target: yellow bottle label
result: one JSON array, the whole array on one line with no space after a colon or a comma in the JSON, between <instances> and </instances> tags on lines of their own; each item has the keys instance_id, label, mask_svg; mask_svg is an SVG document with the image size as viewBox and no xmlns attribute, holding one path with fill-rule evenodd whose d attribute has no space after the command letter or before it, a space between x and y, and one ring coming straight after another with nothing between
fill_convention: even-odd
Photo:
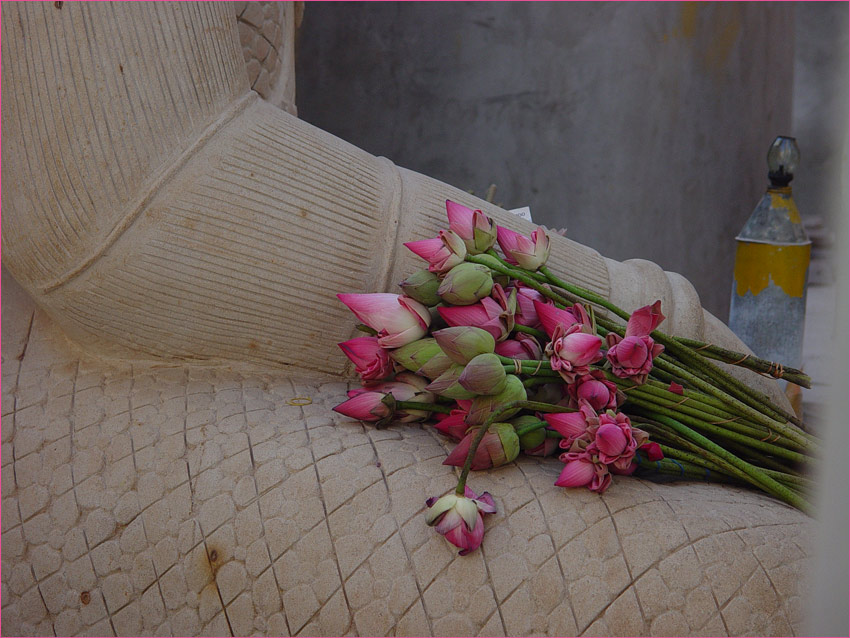
<instances>
[{"instance_id":1,"label":"yellow bottle label","mask_svg":"<svg viewBox=\"0 0 850 638\"><path fill-rule=\"evenodd\" d=\"M767 244L738 241L734 275L737 296L744 296L748 290L756 296L771 283L780 287L789 297L803 297L807 271L810 259L811 244L801 245L778 246Z\"/></svg>"}]
</instances>

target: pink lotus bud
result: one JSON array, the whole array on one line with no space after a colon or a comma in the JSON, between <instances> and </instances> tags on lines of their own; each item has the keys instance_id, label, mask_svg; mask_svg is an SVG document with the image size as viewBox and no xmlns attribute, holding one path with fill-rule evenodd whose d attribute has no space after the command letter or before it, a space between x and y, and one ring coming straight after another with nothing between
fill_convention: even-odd
<instances>
[{"instance_id":1,"label":"pink lotus bud","mask_svg":"<svg viewBox=\"0 0 850 638\"><path fill-rule=\"evenodd\" d=\"M609 457L618 457L625 449L628 443L628 439L621 429L615 425L607 423L600 426L596 433L596 440L597 446L602 453Z\"/></svg>"},{"instance_id":2,"label":"pink lotus bud","mask_svg":"<svg viewBox=\"0 0 850 638\"><path fill-rule=\"evenodd\" d=\"M614 333L609 333L606 337L606 341L609 347L606 357L610 364L612 373L619 378L629 379L638 384L644 384L653 366L653 359L665 350L662 345L656 344L650 336L629 336L623 339Z\"/></svg>"},{"instance_id":3,"label":"pink lotus bud","mask_svg":"<svg viewBox=\"0 0 850 638\"><path fill-rule=\"evenodd\" d=\"M490 269L484 265L465 262L452 268L446 275L436 292L444 302L456 305L470 305L490 295L493 287L493 281Z\"/></svg>"},{"instance_id":4,"label":"pink lotus bud","mask_svg":"<svg viewBox=\"0 0 850 638\"><path fill-rule=\"evenodd\" d=\"M538 342L532 335L521 333L516 333L514 339L508 339L499 343L495 347L495 353L501 356L522 360L538 360L543 356L543 352Z\"/></svg>"},{"instance_id":5,"label":"pink lotus bud","mask_svg":"<svg viewBox=\"0 0 850 638\"><path fill-rule=\"evenodd\" d=\"M437 378L454 365L450 358L441 351L417 369L416 373L433 380Z\"/></svg>"},{"instance_id":6,"label":"pink lotus bud","mask_svg":"<svg viewBox=\"0 0 850 638\"><path fill-rule=\"evenodd\" d=\"M429 262L429 270L433 272L442 273L446 272L455 266L463 262L466 256L466 247L462 239L455 232L440 230L437 238L408 242L404 244L408 249Z\"/></svg>"},{"instance_id":7,"label":"pink lotus bud","mask_svg":"<svg viewBox=\"0 0 850 638\"><path fill-rule=\"evenodd\" d=\"M415 272L399 284L404 294L426 306L433 306L440 303L440 298L437 293L437 291L440 285L440 281L434 272L424 269Z\"/></svg>"},{"instance_id":8,"label":"pink lotus bud","mask_svg":"<svg viewBox=\"0 0 850 638\"><path fill-rule=\"evenodd\" d=\"M657 300L652 306L645 306L634 311L631 315L627 324L625 335L626 337L635 336L647 336L666 318L661 312L661 301Z\"/></svg>"},{"instance_id":9,"label":"pink lotus bud","mask_svg":"<svg viewBox=\"0 0 850 638\"><path fill-rule=\"evenodd\" d=\"M499 284L494 284L492 295L484 298L478 303L465 306L438 306L437 309L440 315L449 326L472 326L481 328L487 331L498 341L504 340L513 329L516 306L516 295L515 288L510 295L506 295L504 290Z\"/></svg>"},{"instance_id":10,"label":"pink lotus bud","mask_svg":"<svg viewBox=\"0 0 850 638\"><path fill-rule=\"evenodd\" d=\"M664 459L664 455L659 444L656 442L648 442L638 447L639 450L645 453L649 461L654 462Z\"/></svg>"},{"instance_id":11,"label":"pink lotus bud","mask_svg":"<svg viewBox=\"0 0 850 638\"><path fill-rule=\"evenodd\" d=\"M468 413L468 409L455 409L448 415L436 422L433 426L441 433L457 441L463 440L469 427L465 420Z\"/></svg>"},{"instance_id":12,"label":"pink lotus bud","mask_svg":"<svg viewBox=\"0 0 850 638\"><path fill-rule=\"evenodd\" d=\"M394 399L393 394L375 391L363 391L353 396L346 401L334 407L334 411L358 420L369 422L387 422L392 418L394 411Z\"/></svg>"},{"instance_id":13,"label":"pink lotus bud","mask_svg":"<svg viewBox=\"0 0 850 638\"><path fill-rule=\"evenodd\" d=\"M430 323L430 314L427 308L415 300L403 296L386 293L363 294L349 293L336 295L355 315L363 323L377 331L378 343L385 348L397 348L417 340L424 336Z\"/></svg>"},{"instance_id":14,"label":"pink lotus bud","mask_svg":"<svg viewBox=\"0 0 850 638\"><path fill-rule=\"evenodd\" d=\"M497 240L508 262L530 271L535 271L545 264L549 255L549 239L542 227L538 227L532 234L531 239L501 226L497 226Z\"/></svg>"},{"instance_id":15,"label":"pink lotus bud","mask_svg":"<svg viewBox=\"0 0 850 638\"><path fill-rule=\"evenodd\" d=\"M374 385L367 388L354 389L349 392L350 398L366 392L374 392L389 393L397 401L404 401L426 403L433 403L434 395L426 389L427 380L410 372L404 372L396 375L395 380ZM410 422L428 419L431 415L430 411L409 409L395 410L396 421L404 422Z\"/></svg>"},{"instance_id":16,"label":"pink lotus bud","mask_svg":"<svg viewBox=\"0 0 850 638\"><path fill-rule=\"evenodd\" d=\"M381 348L376 337L359 337L338 344L345 354L355 365L355 369L363 382L386 379L392 372L393 367L387 350Z\"/></svg>"},{"instance_id":17,"label":"pink lotus bud","mask_svg":"<svg viewBox=\"0 0 850 638\"><path fill-rule=\"evenodd\" d=\"M616 384L606 379L604 373L600 370L592 370L587 374L577 377L575 381L566 387L571 398L570 407L578 407L580 399L586 400L596 412L608 409L614 409L625 400L625 396L617 390Z\"/></svg>"},{"instance_id":18,"label":"pink lotus bud","mask_svg":"<svg viewBox=\"0 0 850 638\"><path fill-rule=\"evenodd\" d=\"M465 367L463 372L457 380L463 388L478 395L495 395L504 390L507 382L507 376L503 365L498 356L492 353L485 353L474 357Z\"/></svg>"},{"instance_id":19,"label":"pink lotus bud","mask_svg":"<svg viewBox=\"0 0 850 638\"><path fill-rule=\"evenodd\" d=\"M492 220L480 210L473 210L447 199L446 206L450 229L463 239L469 254L479 254L485 252L495 244L497 235L496 227Z\"/></svg>"},{"instance_id":20,"label":"pink lotus bud","mask_svg":"<svg viewBox=\"0 0 850 638\"><path fill-rule=\"evenodd\" d=\"M432 333L443 352L455 363L465 365L480 354L492 353L496 345L495 340L491 334L483 329L470 326L459 326L443 329Z\"/></svg>"},{"instance_id":21,"label":"pink lotus bud","mask_svg":"<svg viewBox=\"0 0 850 638\"><path fill-rule=\"evenodd\" d=\"M484 531L483 514L494 513L496 509L495 504L489 493L485 492L478 496L466 485L463 498L452 492L440 498L431 497L426 501L426 505L429 509L426 513L426 521L429 526L435 526L436 531L445 536L447 540L460 549L459 555L465 555L477 548L482 542Z\"/></svg>"},{"instance_id":22,"label":"pink lotus bud","mask_svg":"<svg viewBox=\"0 0 850 638\"><path fill-rule=\"evenodd\" d=\"M548 300L539 292L521 282L517 282L514 287L517 289L517 303L516 322L517 324L536 328L541 324L535 307L535 302L550 305L550 308L552 302Z\"/></svg>"},{"instance_id":23,"label":"pink lotus bud","mask_svg":"<svg viewBox=\"0 0 850 638\"><path fill-rule=\"evenodd\" d=\"M539 301L534 301L533 304L537 313L538 318L544 330L550 338L553 338L555 330L559 325L564 330L568 330L574 325L579 324L581 332L592 333L591 322L584 307L580 304L576 304L569 310L560 309L552 305L543 303Z\"/></svg>"},{"instance_id":24,"label":"pink lotus bud","mask_svg":"<svg viewBox=\"0 0 850 638\"><path fill-rule=\"evenodd\" d=\"M586 436L589 429L598 425L599 421L597 414L586 402L581 402L579 412L543 414L543 418L549 425L551 429L561 434L563 438L560 443L560 448L569 449L574 441Z\"/></svg>"},{"instance_id":25,"label":"pink lotus bud","mask_svg":"<svg viewBox=\"0 0 850 638\"><path fill-rule=\"evenodd\" d=\"M520 450L518 437L512 425L508 423L493 423L482 438L476 450L471 467L474 471L502 466L515 460ZM443 464L462 468L466 461L472 442L481 426L470 428L465 436L452 451L444 461Z\"/></svg>"}]
</instances>

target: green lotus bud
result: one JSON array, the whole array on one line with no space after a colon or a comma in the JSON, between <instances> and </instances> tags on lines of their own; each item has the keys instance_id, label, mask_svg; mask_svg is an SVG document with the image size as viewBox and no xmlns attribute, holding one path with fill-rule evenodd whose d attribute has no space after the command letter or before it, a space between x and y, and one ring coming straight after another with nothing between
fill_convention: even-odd
<instances>
[{"instance_id":1,"label":"green lotus bud","mask_svg":"<svg viewBox=\"0 0 850 638\"><path fill-rule=\"evenodd\" d=\"M425 365L434 357L440 355L445 356L434 338L423 338L396 349L389 352L390 357L395 361L407 369L413 372L419 371L421 367Z\"/></svg>"},{"instance_id":2,"label":"green lotus bud","mask_svg":"<svg viewBox=\"0 0 850 638\"><path fill-rule=\"evenodd\" d=\"M541 427L519 436L519 441L520 449L525 450L532 449L542 444L546 438L546 434L545 427ZM521 431L524 427L541 423L539 418L532 415L524 415L512 420L511 423L517 432Z\"/></svg>"},{"instance_id":3,"label":"green lotus bud","mask_svg":"<svg viewBox=\"0 0 850 638\"><path fill-rule=\"evenodd\" d=\"M467 390L457 382L464 370L464 366L457 364L452 364L449 368L428 385L426 389L443 397L454 399L470 399L475 398L476 394Z\"/></svg>"},{"instance_id":4,"label":"green lotus bud","mask_svg":"<svg viewBox=\"0 0 850 638\"><path fill-rule=\"evenodd\" d=\"M470 425L481 424L495 411L508 404L515 401L523 401L527 399L526 390L519 378L513 375L507 375L505 388L499 393L495 395L484 395L475 397L465 421ZM507 419L519 412L521 408L516 408L504 414L500 418Z\"/></svg>"},{"instance_id":5,"label":"green lotus bud","mask_svg":"<svg viewBox=\"0 0 850 638\"><path fill-rule=\"evenodd\" d=\"M470 305L491 294L493 283L490 269L483 265L466 262L456 266L449 271L437 289L437 293L445 302L456 305Z\"/></svg>"},{"instance_id":6,"label":"green lotus bud","mask_svg":"<svg viewBox=\"0 0 850 638\"><path fill-rule=\"evenodd\" d=\"M452 360L441 351L434 356L420 368L415 372L430 379L435 379L448 370L453 364Z\"/></svg>"},{"instance_id":7,"label":"green lotus bud","mask_svg":"<svg viewBox=\"0 0 850 638\"><path fill-rule=\"evenodd\" d=\"M426 269L421 269L411 275L399 284L404 294L429 307L438 304L440 301L437 291L440 285L440 281L436 274Z\"/></svg>"},{"instance_id":8,"label":"green lotus bud","mask_svg":"<svg viewBox=\"0 0 850 638\"><path fill-rule=\"evenodd\" d=\"M490 333L483 329L471 326L458 326L432 332L433 336L444 353L455 363L465 365L480 354L493 353L495 348L495 339Z\"/></svg>"},{"instance_id":9,"label":"green lotus bud","mask_svg":"<svg viewBox=\"0 0 850 638\"><path fill-rule=\"evenodd\" d=\"M478 395L496 395L505 388L507 376L503 365L498 355L491 353L485 353L474 357L465 367L458 381L465 389Z\"/></svg>"},{"instance_id":10,"label":"green lotus bud","mask_svg":"<svg viewBox=\"0 0 850 638\"><path fill-rule=\"evenodd\" d=\"M521 449L519 439L512 425L508 423L497 423L490 426L490 432L495 431L501 442L505 457L505 463L509 463L516 459Z\"/></svg>"}]
</instances>

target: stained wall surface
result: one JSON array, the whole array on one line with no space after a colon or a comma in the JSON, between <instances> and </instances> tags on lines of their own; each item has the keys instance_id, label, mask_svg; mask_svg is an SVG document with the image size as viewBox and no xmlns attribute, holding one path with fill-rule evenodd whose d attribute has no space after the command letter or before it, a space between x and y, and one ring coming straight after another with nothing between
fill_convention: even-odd
<instances>
[{"instance_id":1,"label":"stained wall surface","mask_svg":"<svg viewBox=\"0 0 850 638\"><path fill-rule=\"evenodd\" d=\"M482 196L492 182L498 186L496 201L509 208L530 205L536 222L567 228L570 237L616 259L645 258L684 275L695 285L705 307L723 320L728 316L735 237L765 188L765 153L774 136L789 130L791 123L794 25L792 5L777 3L444 3L435 6L416 3L310 3L306 9L297 61L299 116L373 153Z\"/></svg>"}]
</instances>

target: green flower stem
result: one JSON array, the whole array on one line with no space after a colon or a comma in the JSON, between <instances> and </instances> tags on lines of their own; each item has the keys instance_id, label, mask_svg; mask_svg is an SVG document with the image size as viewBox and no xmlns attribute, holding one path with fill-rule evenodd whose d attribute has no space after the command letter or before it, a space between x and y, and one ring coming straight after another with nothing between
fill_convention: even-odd
<instances>
[{"instance_id":1,"label":"green flower stem","mask_svg":"<svg viewBox=\"0 0 850 638\"><path fill-rule=\"evenodd\" d=\"M752 448L728 440L725 445L729 450L754 463L759 465L764 469L769 469L788 474L798 474L800 473L784 464L777 459L766 455Z\"/></svg>"},{"instance_id":2,"label":"green flower stem","mask_svg":"<svg viewBox=\"0 0 850 638\"><path fill-rule=\"evenodd\" d=\"M814 490L816 486L814 481L805 477L767 469L763 469L764 473L776 480L790 486L795 486L801 489L808 490Z\"/></svg>"},{"instance_id":3,"label":"green flower stem","mask_svg":"<svg viewBox=\"0 0 850 638\"><path fill-rule=\"evenodd\" d=\"M535 386L548 384L559 381L560 377L557 378L549 376L536 376L532 377L528 377L522 381L524 387L528 388L535 387Z\"/></svg>"},{"instance_id":4,"label":"green flower stem","mask_svg":"<svg viewBox=\"0 0 850 638\"><path fill-rule=\"evenodd\" d=\"M627 321L630 315L603 297L591 291L581 287L570 284L558 278L544 265L540 267L539 271L548 279L550 283L590 302L596 305L603 307Z\"/></svg>"},{"instance_id":5,"label":"green flower stem","mask_svg":"<svg viewBox=\"0 0 850 638\"><path fill-rule=\"evenodd\" d=\"M711 412L703 410L701 404L682 402L688 398L672 398L679 396L671 393L671 398L660 396L660 392L650 392L642 386L633 386L625 393L628 399L635 397L673 411L677 411L710 424L760 440L779 437L771 442L789 449L805 452L805 447L779 435L775 435L764 427L737 420L734 416L730 418L717 415Z\"/></svg>"},{"instance_id":6,"label":"green flower stem","mask_svg":"<svg viewBox=\"0 0 850 638\"><path fill-rule=\"evenodd\" d=\"M808 448L811 444L804 434L799 433L787 424L773 419L763 414L757 410L684 369L677 366L673 366L663 361L656 360L656 364L659 368L667 370L697 388L717 398L746 416L751 420L785 436L799 444Z\"/></svg>"},{"instance_id":7,"label":"green flower stem","mask_svg":"<svg viewBox=\"0 0 850 638\"><path fill-rule=\"evenodd\" d=\"M724 419L736 418L741 419L742 415L731 412L719 401L701 392L686 390L681 395L668 390L669 386L650 379L643 385L637 385L628 380L621 379L606 370L606 378L615 383L627 394L634 392L653 395L683 405L693 406L705 413Z\"/></svg>"},{"instance_id":8,"label":"green flower stem","mask_svg":"<svg viewBox=\"0 0 850 638\"><path fill-rule=\"evenodd\" d=\"M551 364L549 360L518 360L503 356L499 356L500 361L507 366L514 366L514 361L519 361L523 369L528 368L532 371L537 370L547 370L551 371Z\"/></svg>"},{"instance_id":9,"label":"green flower stem","mask_svg":"<svg viewBox=\"0 0 850 638\"><path fill-rule=\"evenodd\" d=\"M687 463L695 467L699 467L705 475L709 472L750 483L750 482L745 474L733 466L724 466L697 454L674 448L661 444L660 447L665 456L665 459L674 459L678 461Z\"/></svg>"},{"instance_id":10,"label":"green flower stem","mask_svg":"<svg viewBox=\"0 0 850 638\"><path fill-rule=\"evenodd\" d=\"M489 255L479 254L481 255L466 255L466 261L484 265L496 272L507 275L512 278L517 279L539 292L544 296L560 304L565 307L570 307L572 303L548 288L544 286L528 271L515 269L509 265L504 265L502 261Z\"/></svg>"},{"instance_id":11,"label":"green flower stem","mask_svg":"<svg viewBox=\"0 0 850 638\"><path fill-rule=\"evenodd\" d=\"M722 347L683 337L674 337L679 343L692 349L699 354L704 357L747 368L759 373L772 375L777 367L775 363L755 356L729 350ZM779 377L806 388L811 388L811 378L800 370L783 366L783 372Z\"/></svg>"},{"instance_id":12,"label":"green flower stem","mask_svg":"<svg viewBox=\"0 0 850 638\"><path fill-rule=\"evenodd\" d=\"M526 424L519 428L515 428L516 433L518 437L524 436L524 435L534 431L538 430L547 426L549 424L545 421L536 421L538 422Z\"/></svg>"},{"instance_id":13,"label":"green flower stem","mask_svg":"<svg viewBox=\"0 0 850 638\"><path fill-rule=\"evenodd\" d=\"M706 450L727 461L748 475L753 482L770 494L803 511L810 511L810 507L806 500L784 485L767 475L759 468L742 460L702 435L696 432L679 421L656 414L653 418Z\"/></svg>"},{"instance_id":14,"label":"green flower stem","mask_svg":"<svg viewBox=\"0 0 850 638\"><path fill-rule=\"evenodd\" d=\"M412 401L396 401L395 405L397 409L424 410L425 411L436 412L446 414L451 414L452 408L448 406L431 403L424 403Z\"/></svg>"},{"instance_id":15,"label":"green flower stem","mask_svg":"<svg viewBox=\"0 0 850 638\"><path fill-rule=\"evenodd\" d=\"M702 459L701 463L706 464L710 467L715 467L730 475L742 477L751 484L752 482L742 471L718 456L685 438L680 436L659 422L639 422L640 427L650 433L653 439L659 443L663 453L675 455L676 451L686 452ZM667 440L667 444L662 443Z\"/></svg>"},{"instance_id":16,"label":"green flower stem","mask_svg":"<svg viewBox=\"0 0 850 638\"><path fill-rule=\"evenodd\" d=\"M542 340L549 340L545 332L526 326L518 324L515 324L513 330L517 332L528 334Z\"/></svg>"},{"instance_id":17,"label":"green flower stem","mask_svg":"<svg viewBox=\"0 0 850 638\"><path fill-rule=\"evenodd\" d=\"M720 427L690 416L686 414L672 410L639 397L631 396L628 401L638 407L653 411L656 417L663 416L675 419L688 426L699 430L704 433L717 437L736 442L750 448L758 450L798 463L809 463L814 462L811 458L803 454L777 446L743 434Z\"/></svg>"},{"instance_id":18,"label":"green flower stem","mask_svg":"<svg viewBox=\"0 0 850 638\"><path fill-rule=\"evenodd\" d=\"M565 412L574 412L575 410L541 402L527 401L514 401L504 406L491 414L482 425L471 443L470 448L459 478L456 490L456 495L463 496L468 475L478 446L491 425L504 415L518 408L550 413Z\"/></svg>"},{"instance_id":19,"label":"green flower stem","mask_svg":"<svg viewBox=\"0 0 850 638\"><path fill-rule=\"evenodd\" d=\"M650 461L640 454L634 456L638 462L638 467L643 470L658 474L669 475L696 480L704 480L716 482L728 482L734 479L715 471L713 476L710 469L689 462L682 459L674 460L667 458L657 461Z\"/></svg>"},{"instance_id":20,"label":"green flower stem","mask_svg":"<svg viewBox=\"0 0 850 638\"><path fill-rule=\"evenodd\" d=\"M768 415L775 419L783 417L794 422L782 410L773 405L766 396L740 382L727 372L709 362L689 348L662 332L655 330L650 335L655 341L665 346L668 352L680 358L683 363L689 363L712 378L724 388L743 402L749 403L754 402L759 406L770 411ZM571 285L561 280L551 273L545 265L539 269L549 280L552 284L564 289L608 310L627 321L631 317L628 313L597 294L583 288ZM614 328L605 318L599 318L597 323L610 330ZM748 397L752 401L746 401L744 397Z\"/></svg>"}]
</instances>

